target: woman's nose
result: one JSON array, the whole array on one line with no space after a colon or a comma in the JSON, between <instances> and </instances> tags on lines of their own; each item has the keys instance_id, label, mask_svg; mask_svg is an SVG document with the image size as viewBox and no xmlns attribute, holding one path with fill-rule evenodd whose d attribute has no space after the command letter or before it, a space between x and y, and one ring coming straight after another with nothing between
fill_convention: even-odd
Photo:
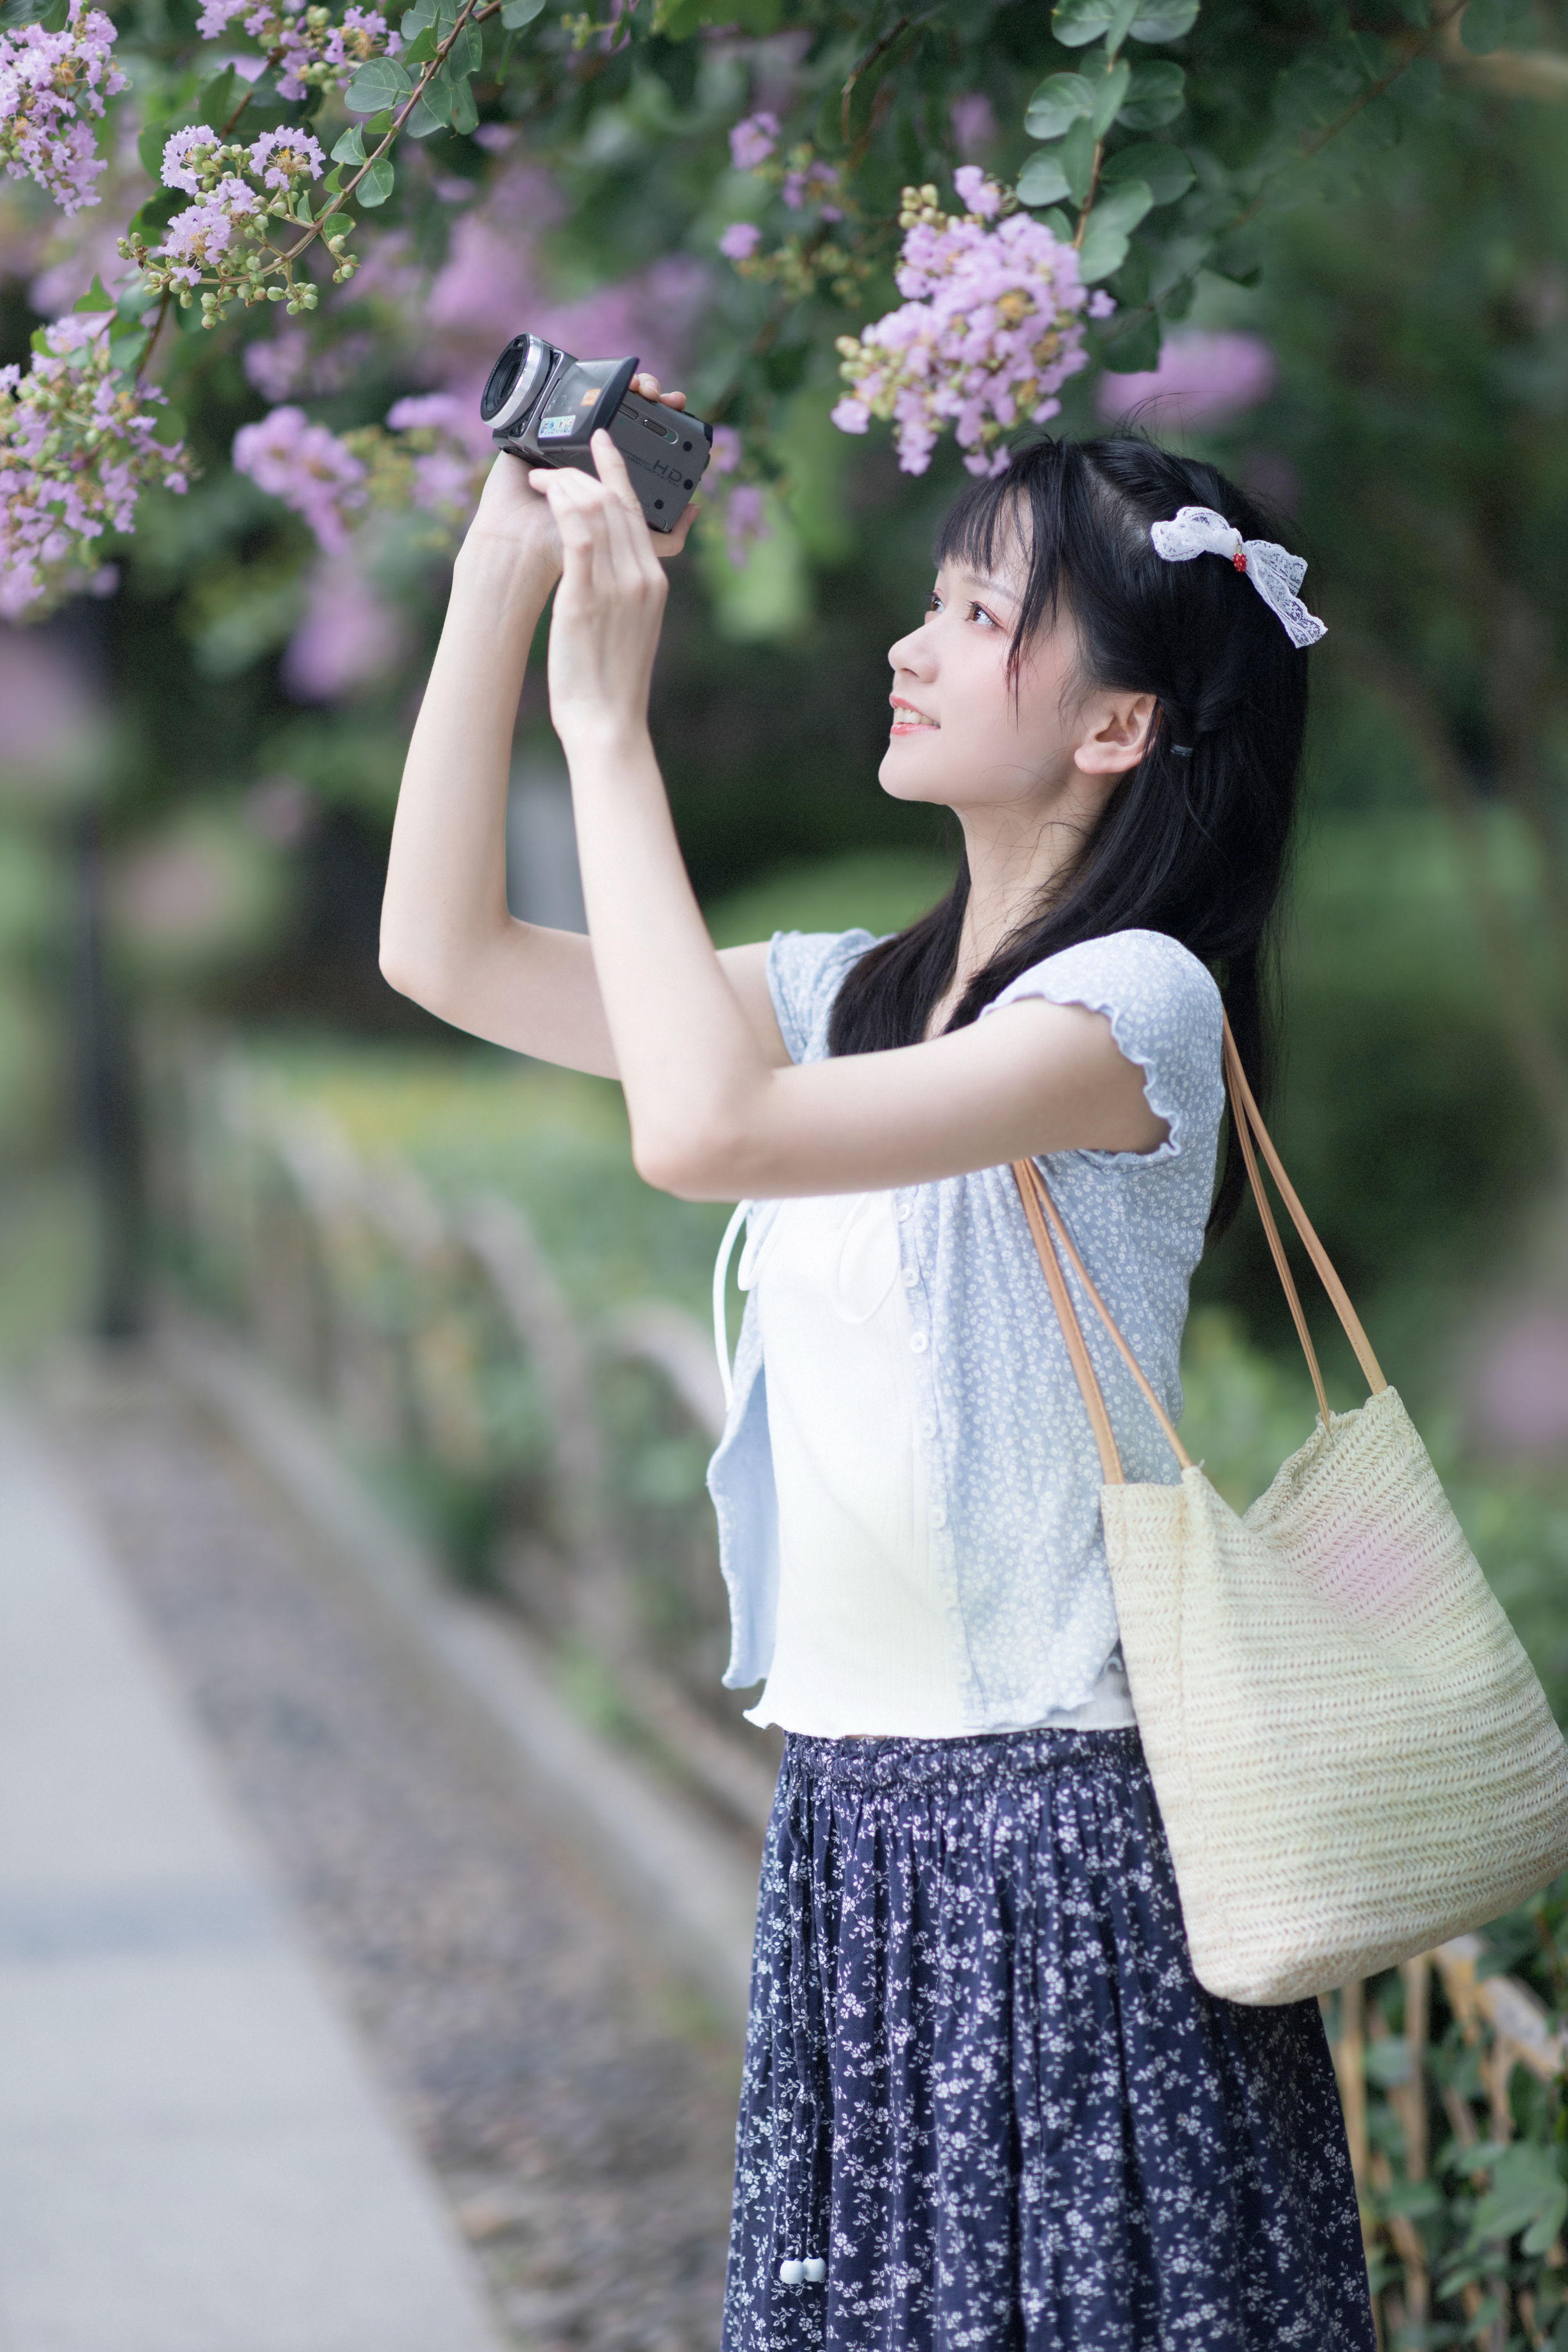
<instances>
[{"instance_id":1,"label":"woman's nose","mask_svg":"<svg viewBox=\"0 0 1568 2352\"><path fill-rule=\"evenodd\" d=\"M907 671L918 677L930 677L935 665L929 633L923 626L916 628L889 647L888 659L894 672Z\"/></svg>"}]
</instances>

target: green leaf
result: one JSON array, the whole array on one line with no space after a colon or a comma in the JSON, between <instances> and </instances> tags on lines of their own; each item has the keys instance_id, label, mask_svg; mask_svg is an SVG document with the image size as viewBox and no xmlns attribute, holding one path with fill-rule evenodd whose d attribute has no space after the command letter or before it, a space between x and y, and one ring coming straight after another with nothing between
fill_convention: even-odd
<instances>
[{"instance_id":1,"label":"green leaf","mask_svg":"<svg viewBox=\"0 0 1568 2352\"><path fill-rule=\"evenodd\" d=\"M1442 69L1436 58L1422 56L1413 59L1392 87L1391 95L1396 101L1413 111L1427 111L1442 99L1444 86Z\"/></svg>"},{"instance_id":2,"label":"green leaf","mask_svg":"<svg viewBox=\"0 0 1568 2352\"><path fill-rule=\"evenodd\" d=\"M437 15L435 0L415 0L415 5L405 12L400 22L400 31L405 43L411 43L422 31L435 23Z\"/></svg>"},{"instance_id":3,"label":"green leaf","mask_svg":"<svg viewBox=\"0 0 1568 2352\"><path fill-rule=\"evenodd\" d=\"M1561 2177L1552 2150L1537 2143L1520 2141L1504 2147L1494 2165L1491 2189L1478 2202L1471 2221L1470 2246L1526 2232L1523 2251L1536 2255L1547 2251L1568 2215L1568 2186Z\"/></svg>"},{"instance_id":4,"label":"green leaf","mask_svg":"<svg viewBox=\"0 0 1568 2352\"><path fill-rule=\"evenodd\" d=\"M447 127L446 120L428 106L426 94L422 94L408 116L405 127L406 135L416 140L422 140Z\"/></svg>"},{"instance_id":5,"label":"green leaf","mask_svg":"<svg viewBox=\"0 0 1568 2352\"><path fill-rule=\"evenodd\" d=\"M121 374L132 374L150 343L150 331L138 327L111 333L110 339L110 354L111 365Z\"/></svg>"},{"instance_id":6,"label":"green leaf","mask_svg":"<svg viewBox=\"0 0 1568 2352\"><path fill-rule=\"evenodd\" d=\"M451 89L451 124L454 131L465 135L472 132L478 122L478 111L469 79L466 77L453 83Z\"/></svg>"},{"instance_id":7,"label":"green leaf","mask_svg":"<svg viewBox=\"0 0 1568 2352\"><path fill-rule=\"evenodd\" d=\"M1092 285L1113 274L1126 257L1130 241L1128 233L1099 219L1097 215L1091 215L1079 248L1079 274L1084 284Z\"/></svg>"},{"instance_id":8,"label":"green leaf","mask_svg":"<svg viewBox=\"0 0 1568 2352\"><path fill-rule=\"evenodd\" d=\"M483 47L482 37L478 27L468 23L457 36L444 63L443 70L454 82L478 70L481 63Z\"/></svg>"},{"instance_id":9,"label":"green leaf","mask_svg":"<svg viewBox=\"0 0 1568 2352\"><path fill-rule=\"evenodd\" d=\"M1411 2064L1408 2042L1404 2037L1389 2035L1368 2042L1363 2062L1367 2079L1383 2089L1405 2083L1410 2077Z\"/></svg>"},{"instance_id":10,"label":"green leaf","mask_svg":"<svg viewBox=\"0 0 1568 2352\"><path fill-rule=\"evenodd\" d=\"M1056 204L1070 195L1071 189L1057 152L1040 152L1032 156L1025 165L1017 182L1016 191L1019 203L1027 206Z\"/></svg>"},{"instance_id":11,"label":"green leaf","mask_svg":"<svg viewBox=\"0 0 1568 2352\"><path fill-rule=\"evenodd\" d=\"M370 115L384 108L395 108L409 97L414 86L408 74L395 58L381 57L370 59L358 68L345 93L345 102L352 112Z\"/></svg>"},{"instance_id":12,"label":"green leaf","mask_svg":"<svg viewBox=\"0 0 1568 2352\"><path fill-rule=\"evenodd\" d=\"M545 0L505 0L500 15L504 28L510 31L521 30L534 21L542 12Z\"/></svg>"},{"instance_id":13,"label":"green leaf","mask_svg":"<svg viewBox=\"0 0 1568 2352\"><path fill-rule=\"evenodd\" d=\"M1149 185L1155 206L1167 205L1185 194L1194 183L1194 169L1185 153L1176 146L1143 142L1118 151L1102 166L1102 180L1110 184L1127 179L1141 180Z\"/></svg>"},{"instance_id":14,"label":"green leaf","mask_svg":"<svg viewBox=\"0 0 1568 2352\"><path fill-rule=\"evenodd\" d=\"M199 92L195 104L196 117L220 131L234 109L237 96L243 88L231 64L213 77Z\"/></svg>"},{"instance_id":15,"label":"green leaf","mask_svg":"<svg viewBox=\"0 0 1568 2352\"><path fill-rule=\"evenodd\" d=\"M158 118L148 121L138 134L137 153L143 169L155 180L161 179L163 154L174 127L171 119Z\"/></svg>"},{"instance_id":16,"label":"green leaf","mask_svg":"<svg viewBox=\"0 0 1568 2352\"><path fill-rule=\"evenodd\" d=\"M1121 331L1112 334L1104 346L1103 353L1104 364L1108 371L1116 373L1139 373L1152 371L1158 362L1162 343L1161 321L1157 314L1152 311L1131 320Z\"/></svg>"},{"instance_id":17,"label":"green leaf","mask_svg":"<svg viewBox=\"0 0 1568 2352\"><path fill-rule=\"evenodd\" d=\"M1088 121L1079 121L1055 149L1073 200L1079 206L1087 200L1092 184L1094 153L1097 143L1091 125Z\"/></svg>"},{"instance_id":18,"label":"green leaf","mask_svg":"<svg viewBox=\"0 0 1568 2352\"><path fill-rule=\"evenodd\" d=\"M100 276L95 271L91 283L88 290L73 304L73 314L88 314L111 312L116 310L116 298L109 294L102 287Z\"/></svg>"},{"instance_id":19,"label":"green leaf","mask_svg":"<svg viewBox=\"0 0 1568 2352\"><path fill-rule=\"evenodd\" d=\"M1492 53L1500 46L1507 29L1507 17L1500 0L1470 0L1461 17L1459 28L1462 45L1470 54L1481 56Z\"/></svg>"},{"instance_id":20,"label":"green leaf","mask_svg":"<svg viewBox=\"0 0 1568 2352\"><path fill-rule=\"evenodd\" d=\"M1142 310L1150 303L1152 278L1152 252L1147 243L1132 244L1126 260L1109 289L1121 310L1127 313Z\"/></svg>"},{"instance_id":21,"label":"green leaf","mask_svg":"<svg viewBox=\"0 0 1568 2352\"><path fill-rule=\"evenodd\" d=\"M1156 61L1137 66L1132 72L1128 96L1115 118L1127 128L1140 130L1156 129L1174 120L1184 110L1185 77L1182 68L1172 61Z\"/></svg>"},{"instance_id":22,"label":"green leaf","mask_svg":"<svg viewBox=\"0 0 1568 2352\"><path fill-rule=\"evenodd\" d=\"M174 216L193 201L184 191L169 189L162 191L139 209L128 225L128 232L140 236L150 246L158 244Z\"/></svg>"},{"instance_id":23,"label":"green leaf","mask_svg":"<svg viewBox=\"0 0 1568 2352\"><path fill-rule=\"evenodd\" d=\"M373 208L383 205L392 193L395 180L394 166L389 157L384 156L372 163L355 191L361 207Z\"/></svg>"},{"instance_id":24,"label":"green leaf","mask_svg":"<svg viewBox=\"0 0 1568 2352\"><path fill-rule=\"evenodd\" d=\"M1059 0L1052 14L1052 33L1062 47L1083 47L1102 37L1112 55L1125 37L1135 10L1136 0Z\"/></svg>"},{"instance_id":25,"label":"green leaf","mask_svg":"<svg viewBox=\"0 0 1568 2352\"><path fill-rule=\"evenodd\" d=\"M1034 92L1024 118L1026 135L1041 142L1060 137L1077 119L1093 114L1096 94L1093 83L1083 74L1065 72L1049 76Z\"/></svg>"},{"instance_id":26,"label":"green leaf","mask_svg":"<svg viewBox=\"0 0 1568 2352\"><path fill-rule=\"evenodd\" d=\"M340 163L333 165L321 183L321 188L324 194L333 196L340 192L344 184L345 173L343 165Z\"/></svg>"},{"instance_id":27,"label":"green leaf","mask_svg":"<svg viewBox=\"0 0 1568 2352\"><path fill-rule=\"evenodd\" d=\"M1207 264L1218 274L1244 286L1256 285L1261 274L1261 248L1259 234L1255 224L1217 241Z\"/></svg>"},{"instance_id":28,"label":"green leaf","mask_svg":"<svg viewBox=\"0 0 1568 2352\"><path fill-rule=\"evenodd\" d=\"M1145 43L1155 44L1175 41L1190 31L1199 13L1199 0L1145 0L1130 28L1131 37Z\"/></svg>"},{"instance_id":29,"label":"green leaf","mask_svg":"<svg viewBox=\"0 0 1568 2352\"><path fill-rule=\"evenodd\" d=\"M1126 95L1131 76L1131 68L1124 60L1110 67L1097 89L1094 108L1090 120L1096 141L1102 139L1115 119Z\"/></svg>"},{"instance_id":30,"label":"green leaf","mask_svg":"<svg viewBox=\"0 0 1568 2352\"><path fill-rule=\"evenodd\" d=\"M405 46L400 54L401 61L409 68L426 63L435 57L439 44L437 30L433 26L426 26L413 41Z\"/></svg>"},{"instance_id":31,"label":"green leaf","mask_svg":"<svg viewBox=\"0 0 1568 2352\"><path fill-rule=\"evenodd\" d=\"M51 0L51 4L37 21L45 32L58 33L66 29L69 20L69 10L68 0Z\"/></svg>"},{"instance_id":32,"label":"green leaf","mask_svg":"<svg viewBox=\"0 0 1568 2352\"><path fill-rule=\"evenodd\" d=\"M1309 60L1286 73L1276 87L1273 109L1281 126L1294 131L1311 131L1324 127L1338 117L1357 92L1360 77L1320 60Z\"/></svg>"},{"instance_id":33,"label":"green leaf","mask_svg":"<svg viewBox=\"0 0 1568 2352\"><path fill-rule=\"evenodd\" d=\"M312 216L310 193L309 189L301 189L295 197L293 205L293 214L295 217L308 224L311 222Z\"/></svg>"},{"instance_id":34,"label":"green leaf","mask_svg":"<svg viewBox=\"0 0 1568 2352\"><path fill-rule=\"evenodd\" d=\"M331 158L336 163L357 165L366 161L366 152L362 126L355 124L349 127L339 138L331 151Z\"/></svg>"},{"instance_id":35,"label":"green leaf","mask_svg":"<svg viewBox=\"0 0 1568 2352\"><path fill-rule=\"evenodd\" d=\"M1152 192L1147 184L1139 180L1130 180L1114 184L1100 196L1089 217L1090 228L1097 221L1118 231L1129 233L1140 224L1154 205Z\"/></svg>"}]
</instances>

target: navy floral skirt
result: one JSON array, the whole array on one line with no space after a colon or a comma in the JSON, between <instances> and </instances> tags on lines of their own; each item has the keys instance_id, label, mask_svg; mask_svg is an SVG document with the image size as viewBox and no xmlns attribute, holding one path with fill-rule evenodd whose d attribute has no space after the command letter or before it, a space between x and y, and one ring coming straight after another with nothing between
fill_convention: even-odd
<instances>
[{"instance_id":1,"label":"navy floral skirt","mask_svg":"<svg viewBox=\"0 0 1568 2352\"><path fill-rule=\"evenodd\" d=\"M1039 1731L955 1740L789 1738L763 1856L723 2337L731 2352L1372 2352L1374 2337L1349 2156L1325 2034L1315 2001L1258 2010L1215 2000L1194 1979L1165 1838L1137 1732Z\"/></svg>"}]
</instances>

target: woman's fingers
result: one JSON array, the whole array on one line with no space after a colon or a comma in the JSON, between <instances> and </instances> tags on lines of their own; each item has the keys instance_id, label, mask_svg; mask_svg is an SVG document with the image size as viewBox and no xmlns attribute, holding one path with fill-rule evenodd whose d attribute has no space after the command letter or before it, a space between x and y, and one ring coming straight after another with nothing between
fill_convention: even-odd
<instances>
[{"instance_id":1,"label":"woman's fingers","mask_svg":"<svg viewBox=\"0 0 1568 2352\"><path fill-rule=\"evenodd\" d=\"M640 372L632 379L632 387L644 398L657 400L675 410L685 410L688 397L683 391L662 392L657 376L647 372Z\"/></svg>"},{"instance_id":2,"label":"woman's fingers","mask_svg":"<svg viewBox=\"0 0 1568 2352\"><path fill-rule=\"evenodd\" d=\"M667 562L682 551L699 511L699 501L692 499L668 534L650 533L653 551L659 561Z\"/></svg>"}]
</instances>

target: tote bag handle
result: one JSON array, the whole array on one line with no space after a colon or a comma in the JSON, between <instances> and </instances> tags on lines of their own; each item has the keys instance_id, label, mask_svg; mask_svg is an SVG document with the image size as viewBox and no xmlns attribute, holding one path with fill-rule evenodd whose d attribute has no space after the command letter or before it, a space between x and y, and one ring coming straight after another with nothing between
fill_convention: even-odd
<instances>
[{"instance_id":1,"label":"tote bag handle","mask_svg":"<svg viewBox=\"0 0 1568 2352\"><path fill-rule=\"evenodd\" d=\"M1042 1174L1032 1159L1013 1161L1012 1170L1095 1437L1105 1485L1125 1484L1112 1426L1062 1269L1064 1255L1154 1414L1182 1468L1193 1467L1190 1456L1082 1263ZM1251 1188L1304 1353L1325 1429L1330 1424L1326 1392L1295 1282L1262 1181L1257 1154L1260 1150L1297 1231L1312 1261L1373 1394L1388 1386L1348 1295L1299 1200L1261 1118L1226 1018L1224 1022L1224 1066L1230 1109Z\"/></svg>"}]
</instances>

